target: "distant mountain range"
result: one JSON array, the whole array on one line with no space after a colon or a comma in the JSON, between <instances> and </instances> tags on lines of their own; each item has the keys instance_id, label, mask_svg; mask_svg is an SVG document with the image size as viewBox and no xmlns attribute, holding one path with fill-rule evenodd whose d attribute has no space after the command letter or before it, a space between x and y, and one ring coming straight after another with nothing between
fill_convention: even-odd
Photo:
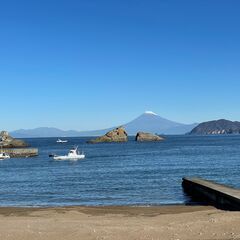
<instances>
[{"instance_id":1,"label":"distant mountain range","mask_svg":"<svg viewBox=\"0 0 240 240\"><path fill-rule=\"evenodd\" d=\"M80 136L80 132L72 130L66 131L60 129L48 127L38 127L40 128L30 129L21 129L10 132L10 135L16 138L29 138L46 137L75 137Z\"/></svg>"},{"instance_id":2,"label":"distant mountain range","mask_svg":"<svg viewBox=\"0 0 240 240\"><path fill-rule=\"evenodd\" d=\"M141 115L137 118L130 122L125 124L122 124L125 128L129 136L130 135L136 135L136 133L140 131L152 133L163 134L185 134L189 132L198 125L197 123L191 124L185 124L179 123L163 118L151 111L147 111ZM43 127L32 129L22 129L14 131L10 133L13 137L20 138L48 137L66 137L89 136L97 136L105 134L108 131L112 130L114 127L106 129L89 131L78 131L72 130L66 131L55 128Z\"/></svg>"},{"instance_id":3,"label":"distant mountain range","mask_svg":"<svg viewBox=\"0 0 240 240\"><path fill-rule=\"evenodd\" d=\"M189 133L192 135L206 135L233 134L240 134L240 122L235 121L231 121L223 119L219 119L221 120L216 120L212 121L204 122L200 124L196 127Z\"/></svg>"}]
</instances>

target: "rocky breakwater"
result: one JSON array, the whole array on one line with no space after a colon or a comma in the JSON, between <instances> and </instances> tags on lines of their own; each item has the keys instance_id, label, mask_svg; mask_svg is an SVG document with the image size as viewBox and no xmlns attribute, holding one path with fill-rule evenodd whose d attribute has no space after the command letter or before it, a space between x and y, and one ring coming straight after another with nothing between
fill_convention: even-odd
<instances>
[{"instance_id":1,"label":"rocky breakwater","mask_svg":"<svg viewBox=\"0 0 240 240\"><path fill-rule=\"evenodd\" d=\"M140 142L149 141L149 142L152 141L161 141L165 139L157 135L149 133L142 132L138 132L136 136L135 140Z\"/></svg>"},{"instance_id":2,"label":"rocky breakwater","mask_svg":"<svg viewBox=\"0 0 240 240\"><path fill-rule=\"evenodd\" d=\"M10 155L10 157L24 157L37 156L38 154L38 149L36 148L29 148L29 144L22 140L11 137L7 131L2 131L0 134L0 144L1 148L4 148L4 150L2 150Z\"/></svg>"},{"instance_id":3,"label":"rocky breakwater","mask_svg":"<svg viewBox=\"0 0 240 240\"><path fill-rule=\"evenodd\" d=\"M128 137L127 133L123 127L119 127L115 129L106 133L106 134L95 139L88 141L88 143L102 143L119 142L126 142L128 141Z\"/></svg>"}]
</instances>

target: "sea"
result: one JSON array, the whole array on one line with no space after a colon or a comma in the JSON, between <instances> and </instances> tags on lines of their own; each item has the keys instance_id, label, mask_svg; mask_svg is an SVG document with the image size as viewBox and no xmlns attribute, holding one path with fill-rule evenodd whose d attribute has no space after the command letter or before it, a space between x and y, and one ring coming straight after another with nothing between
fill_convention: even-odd
<instances>
[{"instance_id":1,"label":"sea","mask_svg":"<svg viewBox=\"0 0 240 240\"><path fill-rule=\"evenodd\" d=\"M41 138L25 139L31 146L39 149L39 156L30 158L16 158L0 161L0 206L42 207L55 206L118 206L122 205L143 206L178 204L188 204L192 201L184 192L181 185L183 177L200 177L221 183L240 188L240 136L235 135L223 136L197 136L183 135L181 136L165 136L165 141L159 142L135 142L132 136L127 143L112 143L90 144L85 143L91 138L84 137L74 138L67 138L68 142L63 144L56 143L57 138ZM86 159L75 161L57 161L50 158L49 154L65 155L76 144L86 155Z\"/></svg>"}]
</instances>

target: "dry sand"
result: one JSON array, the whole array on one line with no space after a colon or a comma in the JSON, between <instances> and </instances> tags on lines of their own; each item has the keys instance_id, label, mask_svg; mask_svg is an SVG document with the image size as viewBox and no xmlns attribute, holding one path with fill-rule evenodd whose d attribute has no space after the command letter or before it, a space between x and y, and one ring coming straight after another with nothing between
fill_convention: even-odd
<instances>
[{"instance_id":1,"label":"dry sand","mask_svg":"<svg viewBox=\"0 0 240 240\"><path fill-rule=\"evenodd\" d=\"M0 240L33 240L37 239L46 240L74 240L103 239L116 240L114 239L129 240L144 239L155 240L159 239L163 240L167 239L175 240L216 239L221 240L240 239L240 212L229 212L216 209L212 207L200 206L164 206L162 207L82 207L48 208L39 209L29 208L0 208Z\"/></svg>"}]
</instances>

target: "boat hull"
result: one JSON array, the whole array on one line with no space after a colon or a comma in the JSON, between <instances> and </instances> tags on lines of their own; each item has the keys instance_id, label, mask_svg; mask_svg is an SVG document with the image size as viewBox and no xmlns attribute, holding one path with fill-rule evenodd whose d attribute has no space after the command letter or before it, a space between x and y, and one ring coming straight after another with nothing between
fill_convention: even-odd
<instances>
[{"instance_id":1,"label":"boat hull","mask_svg":"<svg viewBox=\"0 0 240 240\"><path fill-rule=\"evenodd\" d=\"M3 156L5 157L1 156L0 155L0 160L10 159L10 156Z\"/></svg>"},{"instance_id":2,"label":"boat hull","mask_svg":"<svg viewBox=\"0 0 240 240\"><path fill-rule=\"evenodd\" d=\"M85 158L85 155L81 154L83 155L71 156L54 156L53 159L56 160L74 160L72 161L83 159Z\"/></svg>"}]
</instances>

